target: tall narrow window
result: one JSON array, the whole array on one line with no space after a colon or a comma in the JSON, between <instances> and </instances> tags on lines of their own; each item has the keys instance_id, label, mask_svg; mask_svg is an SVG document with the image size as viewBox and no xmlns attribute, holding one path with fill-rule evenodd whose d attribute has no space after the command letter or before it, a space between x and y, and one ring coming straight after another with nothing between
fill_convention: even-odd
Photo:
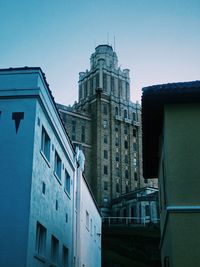
<instances>
[{"instance_id":1,"label":"tall narrow window","mask_svg":"<svg viewBox=\"0 0 200 267\"><path fill-rule=\"evenodd\" d=\"M81 141L84 142L85 142L85 126L82 126L81 129Z\"/></svg>"},{"instance_id":2,"label":"tall narrow window","mask_svg":"<svg viewBox=\"0 0 200 267\"><path fill-rule=\"evenodd\" d=\"M126 140L125 139L124 144L125 149L128 149L128 141Z\"/></svg>"},{"instance_id":3,"label":"tall narrow window","mask_svg":"<svg viewBox=\"0 0 200 267\"><path fill-rule=\"evenodd\" d=\"M50 139L45 129L44 128L43 126L42 129L42 135L41 146L41 150L45 156L48 161L50 161Z\"/></svg>"},{"instance_id":4,"label":"tall narrow window","mask_svg":"<svg viewBox=\"0 0 200 267\"><path fill-rule=\"evenodd\" d=\"M107 104L103 104L103 114L106 115L108 114L108 108Z\"/></svg>"},{"instance_id":5,"label":"tall narrow window","mask_svg":"<svg viewBox=\"0 0 200 267\"><path fill-rule=\"evenodd\" d=\"M107 76L104 72L103 74L103 90L106 91L107 91Z\"/></svg>"},{"instance_id":6,"label":"tall narrow window","mask_svg":"<svg viewBox=\"0 0 200 267\"><path fill-rule=\"evenodd\" d=\"M67 171L66 169L65 172L65 177L64 188L66 192L70 195L70 176L68 172Z\"/></svg>"},{"instance_id":7,"label":"tall narrow window","mask_svg":"<svg viewBox=\"0 0 200 267\"><path fill-rule=\"evenodd\" d=\"M133 136L136 137L136 129L133 129Z\"/></svg>"},{"instance_id":8,"label":"tall narrow window","mask_svg":"<svg viewBox=\"0 0 200 267\"><path fill-rule=\"evenodd\" d=\"M128 170L125 170L125 178L128 179L129 177L129 175Z\"/></svg>"},{"instance_id":9,"label":"tall narrow window","mask_svg":"<svg viewBox=\"0 0 200 267\"><path fill-rule=\"evenodd\" d=\"M115 107L115 115L119 115L119 111L118 107Z\"/></svg>"},{"instance_id":10,"label":"tall narrow window","mask_svg":"<svg viewBox=\"0 0 200 267\"><path fill-rule=\"evenodd\" d=\"M104 135L104 144L107 144L108 142L108 135Z\"/></svg>"},{"instance_id":11,"label":"tall narrow window","mask_svg":"<svg viewBox=\"0 0 200 267\"><path fill-rule=\"evenodd\" d=\"M58 263L59 247L59 242L57 238L55 238L52 234L51 243L51 259L54 264L57 264Z\"/></svg>"},{"instance_id":12,"label":"tall narrow window","mask_svg":"<svg viewBox=\"0 0 200 267\"><path fill-rule=\"evenodd\" d=\"M108 190L108 182L106 181L104 181L104 190Z\"/></svg>"},{"instance_id":13,"label":"tall narrow window","mask_svg":"<svg viewBox=\"0 0 200 267\"><path fill-rule=\"evenodd\" d=\"M63 247L62 254L62 266L64 267L68 267L69 265L69 252L68 247L67 249L64 245Z\"/></svg>"},{"instance_id":14,"label":"tall narrow window","mask_svg":"<svg viewBox=\"0 0 200 267\"><path fill-rule=\"evenodd\" d=\"M108 173L108 166L104 165L104 174L107 175Z\"/></svg>"},{"instance_id":15,"label":"tall narrow window","mask_svg":"<svg viewBox=\"0 0 200 267\"><path fill-rule=\"evenodd\" d=\"M124 134L128 134L128 126L126 124L124 127Z\"/></svg>"},{"instance_id":16,"label":"tall narrow window","mask_svg":"<svg viewBox=\"0 0 200 267\"><path fill-rule=\"evenodd\" d=\"M120 192L119 187L119 183L116 183L116 192L119 193Z\"/></svg>"},{"instance_id":17,"label":"tall narrow window","mask_svg":"<svg viewBox=\"0 0 200 267\"><path fill-rule=\"evenodd\" d=\"M125 155L125 163L128 163L128 155Z\"/></svg>"},{"instance_id":18,"label":"tall narrow window","mask_svg":"<svg viewBox=\"0 0 200 267\"><path fill-rule=\"evenodd\" d=\"M55 152L54 167L54 171L57 177L61 180L61 160L56 150Z\"/></svg>"},{"instance_id":19,"label":"tall narrow window","mask_svg":"<svg viewBox=\"0 0 200 267\"><path fill-rule=\"evenodd\" d=\"M119 162L119 153L117 151L116 156L116 161Z\"/></svg>"},{"instance_id":20,"label":"tall narrow window","mask_svg":"<svg viewBox=\"0 0 200 267\"><path fill-rule=\"evenodd\" d=\"M76 139L76 121L72 120L72 140L75 141Z\"/></svg>"},{"instance_id":21,"label":"tall narrow window","mask_svg":"<svg viewBox=\"0 0 200 267\"><path fill-rule=\"evenodd\" d=\"M127 110L124 110L124 118L127 118Z\"/></svg>"},{"instance_id":22,"label":"tall narrow window","mask_svg":"<svg viewBox=\"0 0 200 267\"><path fill-rule=\"evenodd\" d=\"M89 214L86 210L86 226L89 231Z\"/></svg>"},{"instance_id":23,"label":"tall narrow window","mask_svg":"<svg viewBox=\"0 0 200 267\"><path fill-rule=\"evenodd\" d=\"M111 77L111 92L114 93L114 77Z\"/></svg>"},{"instance_id":24,"label":"tall narrow window","mask_svg":"<svg viewBox=\"0 0 200 267\"><path fill-rule=\"evenodd\" d=\"M108 159L108 151L106 150L104 150L104 159Z\"/></svg>"},{"instance_id":25,"label":"tall narrow window","mask_svg":"<svg viewBox=\"0 0 200 267\"><path fill-rule=\"evenodd\" d=\"M36 230L36 243L35 250L36 248L36 253L42 256L46 255L45 254L46 242L46 228L38 222L37 221Z\"/></svg>"}]
</instances>

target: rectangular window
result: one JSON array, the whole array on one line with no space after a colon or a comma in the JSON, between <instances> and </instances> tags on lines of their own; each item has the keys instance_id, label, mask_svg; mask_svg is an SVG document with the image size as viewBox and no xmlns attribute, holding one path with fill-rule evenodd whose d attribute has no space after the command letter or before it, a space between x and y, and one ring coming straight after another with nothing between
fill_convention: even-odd
<instances>
[{"instance_id":1,"label":"rectangular window","mask_svg":"<svg viewBox=\"0 0 200 267\"><path fill-rule=\"evenodd\" d=\"M90 220L90 231L91 237L93 234L93 223L91 218Z\"/></svg>"},{"instance_id":2,"label":"rectangular window","mask_svg":"<svg viewBox=\"0 0 200 267\"><path fill-rule=\"evenodd\" d=\"M52 262L56 264L57 263L58 263L59 247L59 242L57 238L55 238L52 234L51 243L51 258Z\"/></svg>"},{"instance_id":3,"label":"rectangular window","mask_svg":"<svg viewBox=\"0 0 200 267\"><path fill-rule=\"evenodd\" d=\"M116 168L116 176L119 177L120 176L120 172L119 168Z\"/></svg>"},{"instance_id":4,"label":"rectangular window","mask_svg":"<svg viewBox=\"0 0 200 267\"><path fill-rule=\"evenodd\" d=\"M107 104L103 104L103 114L106 115L108 114L108 108Z\"/></svg>"},{"instance_id":5,"label":"rectangular window","mask_svg":"<svg viewBox=\"0 0 200 267\"><path fill-rule=\"evenodd\" d=\"M50 161L50 139L45 129L44 128L43 126L42 128L42 136L41 145L41 149L47 160Z\"/></svg>"},{"instance_id":6,"label":"rectangular window","mask_svg":"<svg viewBox=\"0 0 200 267\"><path fill-rule=\"evenodd\" d=\"M72 140L75 141L76 139L76 121L72 120Z\"/></svg>"},{"instance_id":7,"label":"rectangular window","mask_svg":"<svg viewBox=\"0 0 200 267\"><path fill-rule=\"evenodd\" d=\"M61 159L58 154L56 150L55 152L54 167L54 171L58 178L61 180L61 167L62 163L61 165Z\"/></svg>"},{"instance_id":8,"label":"rectangular window","mask_svg":"<svg viewBox=\"0 0 200 267\"><path fill-rule=\"evenodd\" d=\"M107 120L103 120L103 128L107 128L108 126L108 121Z\"/></svg>"},{"instance_id":9,"label":"rectangular window","mask_svg":"<svg viewBox=\"0 0 200 267\"><path fill-rule=\"evenodd\" d=\"M136 137L136 129L133 129L133 136Z\"/></svg>"},{"instance_id":10,"label":"rectangular window","mask_svg":"<svg viewBox=\"0 0 200 267\"><path fill-rule=\"evenodd\" d=\"M37 221L36 232L36 245L35 247L36 253L42 256L45 256L46 242L46 228L38 222Z\"/></svg>"},{"instance_id":11,"label":"rectangular window","mask_svg":"<svg viewBox=\"0 0 200 267\"><path fill-rule=\"evenodd\" d=\"M108 166L104 165L104 174L107 175L108 173Z\"/></svg>"},{"instance_id":12,"label":"rectangular window","mask_svg":"<svg viewBox=\"0 0 200 267\"><path fill-rule=\"evenodd\" d=\"M128 126L126 124L124 127L124 134L128 134Z\"/></svg>"},{"instance_id":13,"label":"rectangular window","mask_svg":"<svg viewBox=\"0 0 200 267\"><path fill-rule=\"evenodd\" d=\"M106 91L107 91L107 76L104 72L103 74L103 90Z\"/></svg>"},{"instance_id":14,"label":"rectangular window","mask_svg":"<svg viewBox=\"0 0 200 267\"><path fill-rule=\"evenodd\" d=\"M62 266L64 267L68 267L69 266L68 262L69 260L69 252L68 247L67 249L64 245L63 247L62 254Z\"/></svg>"},{"instance_id":15,"label":"rectangular window","mask_svg":"<svg viewBox=\"0 0 200 267\"><path fill-rule=\"evenodd\" d=\"M125 155L125 163L128 163L128 155Z\"/></svg>"},{"instance_id":16,"label":"rectangular window","mask_svg":"<svg viewBox=\"0 0 200 267\"><path fill-rule=\"evenodd\" d=\"M68 172L67 171L66 169L65 172L65 177L64 188L66 192L70 195L70 176Z\"/></svg>"},{"instance_id":17,"label":"rectangular window","mask_svg":"<svg viewBox=\"0 0 200 267\"><path fill-rule=\"evenodd\" d=\"M128 179L129 178L129 174L128 170L125 170L125 178Z\"/></svg>"},{"instance_id":18,"label":"rectangular window","mask_svg":"<svg viewBox=\"0 0 200 267\"><path fill-rule=\"evenodd\" d=\"M116 183L116 192L119 193L120 192L119 187L119 183Z\"/></svg>"},{"instance_id":19,"label":"rectangular window","mask_svg":"<svg viewBox=\"0 0 200 267\"><path fill-rule=\"evenodd\" d=\"M46 185L43 181L42 183L42 192L45 196L46 186Z\"/></svg>"},{"instance_id":20,"label":"rectangular window","mask_svg":"<svg viewBox=\"0 0 200 267\"><path fill-rule=\"evenodd\" d=\"M108 136L106 135L104 135L104 144L107 144L108 142Z\"/></svg>"},{"instance_id":21,"label":"rectangular window","mask_svg":"<svg viewBox=\"0 0 200 267\"><path fill-rule=\"evenodd\" d=\"M104 181L104 190L108 190L108 182L106 181Z\"/></svg>"},{"instance_id":22,"label":"rectangular window","mask_svg":"<svg viewBox=\"0 0 200 267\"><path fill-rule=\"evenodd\" d=\"M128 141L126 140L125 139L124 144L125 149L128 149Z\"/></svg>"},{"instance_id":23,"label":"rectangular window","mask_svg":"<svg viewBox=\"0 0 200 267\"><path fill-rule=\"evenodd\" d=\"M115 146L119 146L119 138L116 138L115 141Z\"/></svg>"},{"instance_id":24,"label":"rectangular window","mask_svg":"<svg viewBox=\"0 0 200 267\"><path fill-rule=\"evenodd\" d=\"M108 151L106 150L104 150L104 159L108 159Z\"/></svg>"},{"instance_id":25,"label":"rectangular window","mask_svg":"<svg viewBox=\"0 0 200 267\"><path fill-rule=\"evenodd\" d=\"M89 214L86 210L86 226L89 231Z\"/></svg>"},{"instance_id":26,"label":"rectangular window","mask_svg":"<svg viewBox=\"0 0 200 267\"><path fill-rule=\"evenodd\" d=\"M119 162L119 153L116 153L116 161Z\"/></svg>"},{"instance_id":27,"label":"rectangular window","mask_svg":"<svg viewBox=\"0 0 200 267\"><path fill-rule=\"evenodd\" d=\"M84 142L85 142L85 126L82 126L81 129L81 141Z\"/></svg>"}]
</instances>

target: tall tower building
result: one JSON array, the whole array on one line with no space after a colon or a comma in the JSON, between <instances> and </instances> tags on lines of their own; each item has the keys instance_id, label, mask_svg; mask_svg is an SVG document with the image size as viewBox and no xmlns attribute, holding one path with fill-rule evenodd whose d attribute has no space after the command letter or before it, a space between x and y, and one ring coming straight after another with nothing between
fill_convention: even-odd
<instances>
[{"instance_id":1,"label":"tall tower building","mask_svg":"<svg viewBox=\"0 0 200 267\"><path fill-rule=\"evenodd\" d=\"M64 122L75 145L81 145L85 153L86 160L85 169L85 175L100 207L103 215L109 215L111 201L120 196L143 186L144 182L142 174L142 167L141 160L142 156L141 139L141 112L140 105L130 101L130 81L128 69L121 69L118 65L118 59L116 53L110 45L98 45L90 59L90 69L79 73L79 90L78 103L75 103L72 107L68 107L57 104Z\"/></svg>"}]
</instances>

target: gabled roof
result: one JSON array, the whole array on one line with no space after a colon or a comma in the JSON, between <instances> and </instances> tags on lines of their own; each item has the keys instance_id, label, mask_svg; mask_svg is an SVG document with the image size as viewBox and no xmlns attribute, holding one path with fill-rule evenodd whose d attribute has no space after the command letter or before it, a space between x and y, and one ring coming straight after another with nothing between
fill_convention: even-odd
<instances>
[{"instance_id":1,"label":"gabled roof","mask_svg":"<svg viewBox=\"0 0 200 267\"><path fill-rule=\"evenodd\" d=\"M143 141L143 174L145 179L158 177L159 155L159 141L162 131L163 115L164 105L168 104L183 103L200 102L200 81L194 81L188 82L173 83L151 86L143 88L142 103L142 119Z\"/></svg>"}]
</instances>

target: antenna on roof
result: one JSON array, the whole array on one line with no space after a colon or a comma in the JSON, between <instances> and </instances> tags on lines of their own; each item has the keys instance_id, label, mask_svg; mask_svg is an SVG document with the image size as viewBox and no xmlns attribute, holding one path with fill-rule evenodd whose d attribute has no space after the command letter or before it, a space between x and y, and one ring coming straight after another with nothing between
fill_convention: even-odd
<instances>
[{"instance_id":1,"label":"antenna on roof","mask_svg":"<svg viewBox=\"0 0 200 267\"><path fill-rule=\"evenodd\" d=\"M114 37L114 52L115 50L115 35Z\"/></svg>"}]
</instances>

